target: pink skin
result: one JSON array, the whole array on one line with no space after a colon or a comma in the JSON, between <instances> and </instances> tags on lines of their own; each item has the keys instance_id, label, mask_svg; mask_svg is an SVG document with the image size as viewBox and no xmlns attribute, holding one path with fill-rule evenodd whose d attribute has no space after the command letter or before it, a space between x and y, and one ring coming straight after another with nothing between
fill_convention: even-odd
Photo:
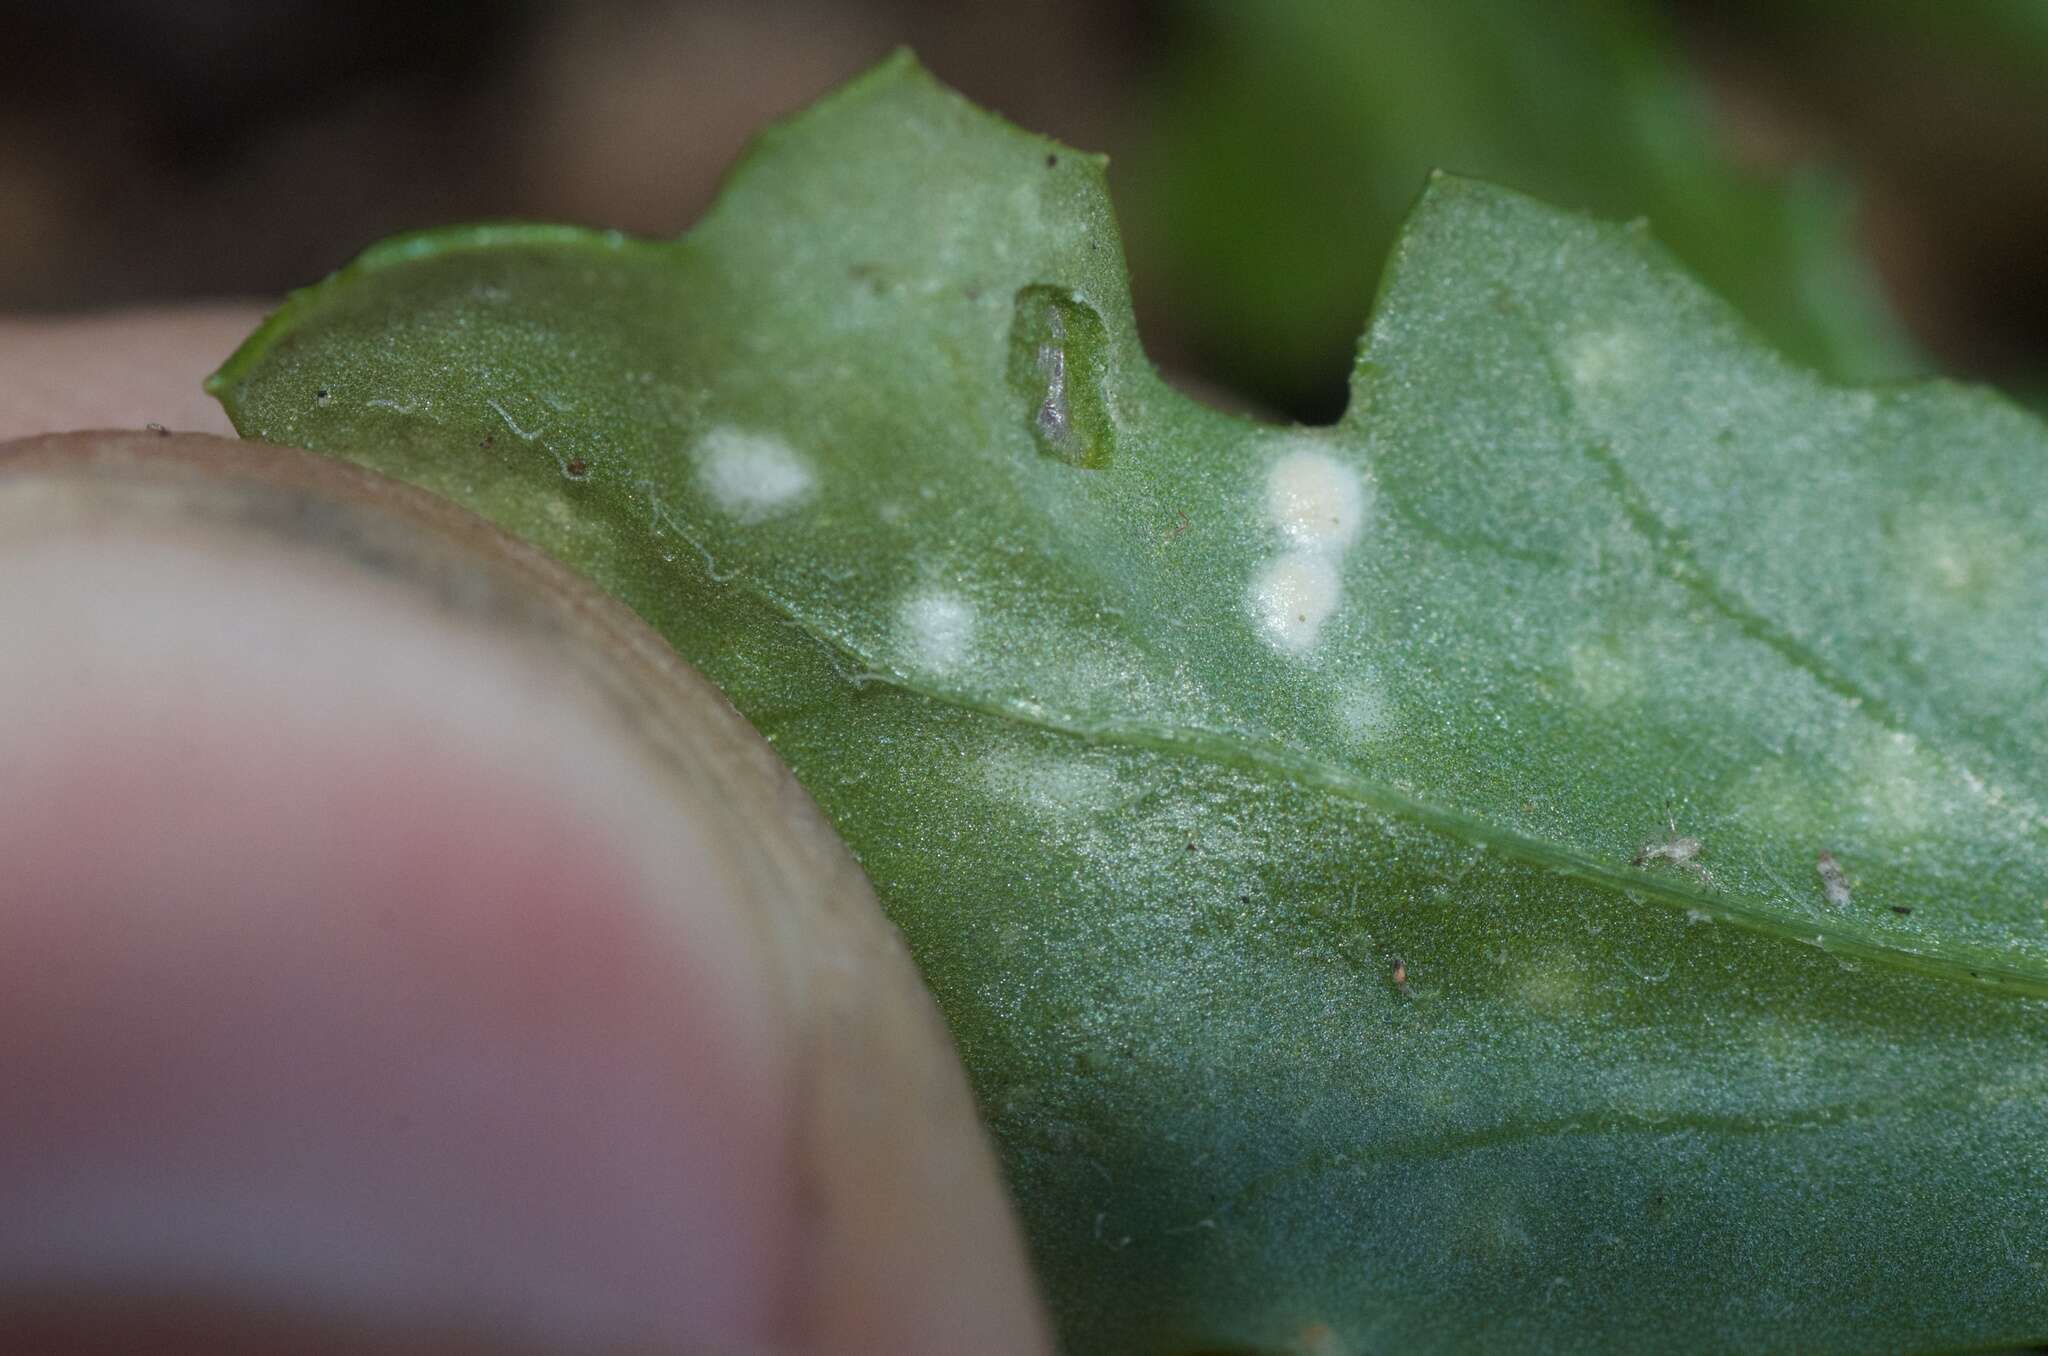
<instances>
[{"instance_id":1,"label":"pink skin","mask_svg":"<svg viewBox=\"0 0 2048 1356\"><path fill-rule=\"evenodd\" d=\"M153 421L177 430L233 434L221 407L202 391L203 379L263 317L261 309L251 305L214 305L123 318L65 317L35 320L0 318L0 440L77 428L140 428Z\"/></svg>"},{"instance_id":2,"label":"pink skin","mask_svg":"<svg viewBox=\"0 0 2048 1356\"><path fill-rule=\"evenodd\" d=\"M778 1255L795 1210L777 1127L789 1119L781 1088L752 1076L776 1052L748 1020L748 996L679 927L665 926L606 831L564 811L545 786L419 729L344 747L323 730L216 722L194 718L98 729L85 744L35 748L0 793L0 861L9 862L8 908L0 913L0 1067L0 1259L63 1281L67 1264L123 1279L269 1275L282 1292L439 1319L516 1313L536 1289L556 1292L565 1325L677 1326L730 1344L772 1330L787 1278ZM62 1244L45 1227L61 1217L87 1236Z\"/></svg>"},{"instance_id":3,"label":"pink skin","mask_svg":"<svg viewBox=\"0 0 2048 1356\"><path fill-rule=\"evenodd\" d=\"M761 942L720 899L731 892L655 772L568 680L530 673L487 625L439 619L375 576L346 594L347 570L234 551L217 563L184 538L20 542L1 552L0 627L18 647L0 660L0 708L10 711L0 809L0 1273L16 1288L165 1283L384 1319L508 1328L552 1339L684 1342L731 1348L775 1338L791 1312L798 1219L787 1020L773 1009Z\"/></svg>"},{"instance_id":4,"label":"pink skin","mask_svg":"<svg viewBox=\"0 0 2048 1356\"><path fill-rule=\"evenodd\" d=\"M903 953L862 896L784 903L738 880L731 821L699 809L616 708L564 693L531 649L383 596L354 564L318 564L303 578L262 556L101 539L23 552L20 523L0 526L0 1347L57 1333L52 1352L158 1349L444 1352L1044 1353L1050 1346L1018 1239L955 1059ZM137 390L188 390L252 318L229 313L42 328L0 323L0 439L70 425L171 419L50 373L90 349L141 365Z\"/></svg>"}]
</instances>

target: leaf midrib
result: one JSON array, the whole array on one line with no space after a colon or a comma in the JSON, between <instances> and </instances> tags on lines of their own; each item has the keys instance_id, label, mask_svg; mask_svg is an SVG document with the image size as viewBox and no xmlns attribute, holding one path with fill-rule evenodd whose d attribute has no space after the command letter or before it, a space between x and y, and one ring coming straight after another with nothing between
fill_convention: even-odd
<instances>
[{"instance_id":1,"label":"leaf midrib","mask_svg":"<svg viewBox=\"0 0 2048 1356\"><path fill-rule=\"evenodd\" d=\"M1223 769L1329 795L1387 817L1402 819L1442 836L1640 901L1698 912L1762 935L1806 945L1819 944L1831 954L1975 983L2020 995L2048 997L2048 978L1995 958L1960 958L1926 953L1841 932L1820 919L1797 929L1775 914L1737 904L1679 882L1620 869L1569 848L1434 805L1362 777L1338 765L1218 732L1139 722L1089 723L1041 704L992 698L921 681L899 667L877 660L760 581L731 566L722 574L723 586L740 588L833 655L835 672L852 687L881 683L921 699L1032 730L1075 739L1091 746L1196 758ZM704 561L707 574L716 575L714 554L692 535L677 531Z\"/></svg>"}]
</instances>

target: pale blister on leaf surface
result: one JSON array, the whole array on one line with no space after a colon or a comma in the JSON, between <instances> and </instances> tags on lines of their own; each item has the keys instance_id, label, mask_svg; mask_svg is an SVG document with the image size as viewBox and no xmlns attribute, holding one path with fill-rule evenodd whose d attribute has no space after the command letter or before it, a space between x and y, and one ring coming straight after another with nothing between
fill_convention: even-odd
<instances>
[{"instance_id":1,"label":"pale blister on leaf surface","mask_svg":"<svg viewBox=\"0 0 2048 1356\"><path fill-rule=\"evenodd\" d=\"M864 863L949 1017L1005 1159L1067 1346L1076 1352L1640 1349L1658 1343L1796 1350L1933 1349L2048 1337L2048 832L2047 828L2048 433L1992 396L1945 387L1838 390L1773 357L1644 237L1468 182L1434 182L1401 240L1338 427L1278 429L1212 413L1165 387L1140 352L1099 160L1008 128L897 58L759 140L703 223L672 245L552 228L474 228L391 242L288 304L215 379L242 431L349 457L443 491L576 564L660 627L778 746ZM1850 899L1830 901L1819 852L1838 862Z\"/></svg>"}]
</instances>

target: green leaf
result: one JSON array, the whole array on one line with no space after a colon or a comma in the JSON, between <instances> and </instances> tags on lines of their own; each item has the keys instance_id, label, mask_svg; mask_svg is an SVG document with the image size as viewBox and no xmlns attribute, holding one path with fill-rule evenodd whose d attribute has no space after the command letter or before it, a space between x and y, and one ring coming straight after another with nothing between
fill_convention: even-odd
<instances>
[{"instance_id":1,"label":"green leaf","mask_svg":"<svg viewBox=\"0 0 2048 1356\"><path fill-rule=\"evenodd\" d=\"M1430 169L1480 176L1566 206L1620 218L1647 216L1660 240L1791 356L1841 378L1901 376L1917 363L1854 244L1845 186L1810 170L1771 177L1738 163L1714 134L1708 99L1648 4L1609 0L1506 6L1487 0L1270 0L1256 5L1186 0L1175 6L1182 32L1145 99L1143 124L1153 130L1131 164L1131 221L1144 284L1207 358L1273 399L1298 403L1335 380L1377 283L1380 262Z\"/></svg>"},{"instance_id":2,"label":"green leaf","mask_svg":"<svg viewBox=\"0 0 2048 1356\"><path fill-rule=\"evenodd\" d=\"M949 1017L1003 1155L1066 1343L1073 1352L1635 1350L1669 1346L1912 1351L2048 1338L2048 689L2048 431L1991 395L1950 387L1838 390L1770 354L1640 231L1590 222L1481 184L1436 179L1399 241L1339 426L1284 429L1215 414L1165 387L1140 352L1099 160L1013 130L938 86L901 57L761 138L701 225L672 245L556 228L483 227L395 240L289 302L214 379L243 433L343 455L440 490L577 565L652 621L774 741L867 867Z\"/></svg>"}]
</instances>

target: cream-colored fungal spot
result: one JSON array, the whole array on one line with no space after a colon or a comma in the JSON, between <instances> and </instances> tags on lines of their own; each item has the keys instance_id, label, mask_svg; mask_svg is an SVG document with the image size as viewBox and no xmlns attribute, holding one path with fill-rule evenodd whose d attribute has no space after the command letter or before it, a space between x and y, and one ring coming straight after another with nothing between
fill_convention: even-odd
<instances>
[{"instance_id":1,"label":"cream-colored fungal spot","mask_svg":"<svg viewBox=\"0 0 2048 1356\"><path fill-rule=\"evenodd\" d=\"M1631 379L1641 369L1644 345L1640 336L1626 329L1582 333L1564 343L1561 356L1570 381L1582 394L1603 392Z\"/></svg>"},{"instance_id":2,"label":"cream-colored fungal spot","mask_svg":"<svg viewBox=\"0 0 2048 1356\"><path fill-rule=\"evenodd\" d=\"M1264 502L1269 522L1289 549L1282 556L1268 562L1253 579L1247 595L1248 608L1266 641L1282 653L1303 657L1315 647L1323 626L1340 601L1342 585L1340 567L1344 552L1356 540L1372 504L1373 490L1368 478L1313 446L1299 446L1277 458L1268 471Z\"/></svg>"},{"instance_id":3,"label":"cream-colored fungal spot","mask_svg":"<svg viewBox=\"0 0 2048 1356\"><path fill-rule=\"evenodd\" d=\"M1840 781L1826 783L1816 778L1809 764L1800 758L1784 757L1759 762L1734 783L1727 800L1753 828L1773 837L1781 833L1818 835L1826 832L1840 803Z\"/></svg>"},{"instance_id":4,"label":"cream-colored fungal spot","mask_svg":"<svg viewBox=\"0 0 2048 1356\"><path fill-rule=\"evenodd\" d=\"M549 496L541 505L543 511L557 530L571 533L577 529L580 521L574 508L560 496Z\"/></svg>"},{"instance_id":5,"label":"cream-colored fungal spot","mask_svg":"<svg viewBox=\"0 0 2048 1356\"><path fill-rule=\"evenodd\" d=\"M1351 1349L1327 1323L1313 1322L1302 1328L1295 1338L1296 1350L1303 1356L1350 1356Z\"/></svg>"},{"instance_id":6,"label":"cream-colored fungal spot","mask_svg":"<svg viewBox=\"0 0 2048 1356\"><path fill-rule=\"evenodd\" d=\"M973 644L977 621L976 609L972 603L954 593L928 592L913 595L905 599L899 611L899 619L907 652L924 668L944 670L956 667L966 659Z\"/></svg>"},{"instance_id":7,"label":"cream-colored fungal spot","mask_svg":"<svg viewBox=\"0 0 2048 1356\"><path fill-rule=\"evenodd\" d=\"M777 436L722 425L705 434L694 450L699 485L716 507L742 522L757 522L793 508L813 491L817 480L808 462Z\"/></svg>"},{"instance_id":8,"label":"cream-colored fungal spot","mask_svg":"<svg viewBox=\"0 0 2048 1356\"><path fill-rule=\"evenodd\" d=\"M1366 679L1352 684L1339 695L1333 708L1338 724L1355 739L1369 739L1385 733L1390 725L1391 715L1385 694L1368 674Z\"/></svg>"},{"instance_id":9,"label":"cream-colored fungal spot","mask_svg":"<svg viewBox=\"0 0 2048 1356\"><path fill-rule=\"evenodd\" d=\"M1584 703L1597 709L1640 702L1670 701L1692 684L1698 671L1703 639L1697 626L1678 616L1656 615L1628 621L1619 628L1597 628L1582 632L1567 644L1564 658L1573 693Z\"/></svg>"},{"instance_id":10,"label":"cream-colored fungal spot","mask_svg":"<svg viewBox=\"0 0 2048 1356\"><path fill-rule=\"evenodd\" d=\"M1949 610L1960 604L1991 608L2010 602L2023 583L2013 563L2027 559L2028 547L2023 535L2009 522L1990 512L1967 508L1924 509L1920 517L1899 528L1899 560L1907 572L1908 593L1931 610Z\"/></svg>"},{"instance_id":11,"label":"cream-colored fungal spot","mask_svg":"<svg viewBox=\"0 0 2048 1356\"><path fill-rule=\"evenodd\" d=\"M1873 732L1864 739L1848 761L1856 803L1884 830L1904 835L1931 831L1956 808L1958 799L1969 794L1963 781L1946 777L1935 760L1920 749L1917 739L1904 732Z\"/></svg>"},{"instance_id":12,"label":"cream-colored fungal spot","mask_svg":"<svg viewBox=\"0 0 2048 1356\"><path fill-rule=\"evenodd\" d=\"M1113 767L1081 758L1032 753L1010 748L996 748L981 760L982 785L996 799L1052 821L1096 818L1118 809L1124 799Z\"/></svg>"},{"instance_id":13,"label":"cream-colored fungal spot","mask_svg":"<svg viewBox=\"0 0 2048 1356\"><path fill-rule=\"evenodd\" d=\"M1336 609L1341 593L1341 578L1334 562L1320 553L1290 552L1267 565L1255 578L1248 596L1248 607L1267 642L1284 653L1297 656L1307 654L1316 644L1323 626Z\"/></svg>"},{"instance_id":14,"label":"cream-colored fungal spot","mask_svg":"<svg viewBox=\"0 0 2048 1356\"><path fill-rule=\"evenodd\" d=\"M1583 1009L1587 1000L1587 978L1584 963L1575 953L1562 949L1552 949L1540 953L1522 965L1516 978L1516 989L1523 1001L1538 1014L1546 1016L1564 1016Z\"/></svg>"},{"instance_id":15,"label":"cream-colored fungal spot","mask_svg":"<svg viewBox=\"0 0 2048 1356\"><path fill-rule=\"evenodd\" d=\"M1342 553L1356 541L1372 504L1372 480L1315 447L1297 447L1274 462L1266 474L1266 517L1289 551L1261 567L1246 595L1251 616L1270 645L1287 655L1308 655L1343 593Z\"/></svg>"},{"instance_id":16,"label":"cream-colored fungal spot","mask_svg":"<svg viewBox=\"0 0 2048 1356\"><path fill-rule=\"evenodd\" d=\"M1833 854L1823 849L1816 854L1816 871L1822 883L1824 896L1829 905L1838 908L1846 908L1852 903L1852 889L1847 875Z\"/></svg>"},{"instance_id":17,"label":"cream-colored fungal spot","mask_svg":"<svg viewBox=\"0 0 2048 1356\"><path fill-rule=\"evenodd\" d=\"M1572 644L1566 653L1573 688L1588 705L1601 708L1639 700L1645 695L1646 676L1635 658L1624 653L1620 646L1608 639L1592 639Z\"/></svg>"},{"instance_id":18,"label":"cream-colored fungal spot","mask_svg":"<svg viewBox=\"0 0 2048 1356\"><path fill-rule=\"evenodd\" d=\"M1266 504L1269 520L1291 547L1303 550L1338 552L1355 542L1373 497L1369 483L1356 471L1320 451L1303 449L1287 453L1274 463L1267 477Z\"/></svg>"},{"instance_id":19,"label":"cream-colored fungal spot","mask_svg":"<svg viewBox=\"0 0 2048 1356\"><path fill-rule=\"evenodd\" d=\"M1746 1025L1746 1044L1750 1060L1779 1071L1789 1077L1800 1077L1810 1074L1820 1060L1823 1052L1819 1041L1810 1031L1773 1014L1763 1013L1752 1017Z\"/></svg>"}]
</instances>

